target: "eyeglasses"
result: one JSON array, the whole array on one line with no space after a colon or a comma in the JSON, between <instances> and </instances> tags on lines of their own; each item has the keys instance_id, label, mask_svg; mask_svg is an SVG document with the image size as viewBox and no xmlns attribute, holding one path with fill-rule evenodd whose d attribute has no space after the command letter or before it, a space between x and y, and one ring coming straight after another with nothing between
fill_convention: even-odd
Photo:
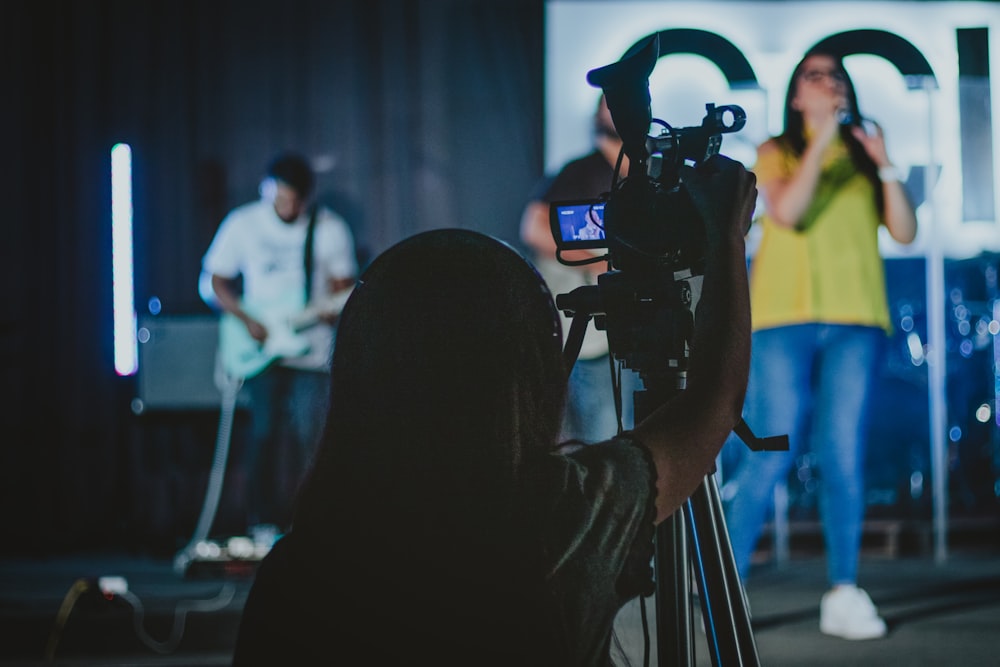
<instances>
[{"instance_id":1,"label":"eyeglasses","mask_svg":"<svg viewBox=\"0 0 1000 667\"><path fill-rule=\"evenodd\" d=\"M834 84L846 84L847 78L845 74L838 70L806 70L799 75L809 83L817 83L825 78L829 78Z\"/></svg>"}]
</instances>

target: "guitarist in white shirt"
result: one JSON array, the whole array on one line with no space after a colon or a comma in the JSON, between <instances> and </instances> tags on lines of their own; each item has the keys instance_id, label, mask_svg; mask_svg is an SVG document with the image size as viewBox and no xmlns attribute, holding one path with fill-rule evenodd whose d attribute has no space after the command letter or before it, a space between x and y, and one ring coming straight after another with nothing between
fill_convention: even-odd
<instances>
[{"instance_id":1,"label":"guitarist in white shirt","mask_svg":"<svg viewBox=\"0 0 1000 667\"><path fill-rule=\"evenodd\" d=\"M272 160L260 188L261 199L236 207L224 218L203 260L203 285L210 278L211 290L201 289L206 300L223 312L220 323L220 359L226 374L242 382L249 398L252 424L243 459L246 472L247 523L250 533L272 534L287 529L290 491L279 484L280 460L292 458L296 485L311 459L323 425L329 390L329 371L336 321L358 273L353 236L347 224L328 208L309 204L316 178L306 159L287 152ZM279 456L278 447L294 443L293 450Z\"/></svg>"}]
</instances>

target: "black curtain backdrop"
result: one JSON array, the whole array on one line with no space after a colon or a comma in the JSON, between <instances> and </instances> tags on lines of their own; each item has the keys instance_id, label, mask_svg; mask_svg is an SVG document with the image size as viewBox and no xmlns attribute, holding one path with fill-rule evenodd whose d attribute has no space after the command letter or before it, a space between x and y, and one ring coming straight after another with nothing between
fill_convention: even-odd
<instances>
[{"instance_id":1,"label":"black curtain backdrop","mask_svg":"<svg viewBox=\"0 0 1000 667\"><path fill-rule=\"evenodd\" d=\"M283 148L299 149L319 164L318 195L341 212L354 229L363 262L413 232L447 226L474 228L516 243L519 215L542 170L543 0L171 1L82 0L59 2L17 0L5 6L3 88L6 205L0 343L3 373L0 413L0 498L6 514L0 553L42 555L74 550L127 548L168 553L190 537L203 499L218 415L211 412L138 417L128 410L136 379L117 377L113 371L109 151L119 141L133 148L136 307L142 314L150 297L160 298L164 315L209 313L196 292L200 260L220 220L231 207L254 198L266 160ZM228 494L219 515L240 501Z\"/></svg>"}]
</instances>

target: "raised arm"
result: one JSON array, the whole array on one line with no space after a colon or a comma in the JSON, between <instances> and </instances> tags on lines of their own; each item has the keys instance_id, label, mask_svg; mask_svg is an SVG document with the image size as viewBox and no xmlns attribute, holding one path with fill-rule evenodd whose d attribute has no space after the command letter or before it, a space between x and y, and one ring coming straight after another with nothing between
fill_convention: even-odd
<instances>
[{"instance_id":1,"label":"raised arm","mask_svg":"<svg viewBox=\"0 0 1000 667\"><path fill-rule=\"evenodd\" d=\"M741 417L749 370L750 338L750 314L744 238L749 226L756 199L755 177L740 164L722 156L715 156L706 162L684 182L707 227L706 262L701 296L697 308L690 355L686 389L656 410L632 431L651 452L657 471L657 522L664 520L683 503L712 470L719 450Z\"/></svg>"},{"instance_id":2,"label":"raised arm","mask_svg":"<svg viewBox=\"0 0 1000 667\"><path fill-rule=\"evenodd\" d=\"M878 167L883 190L884 202L883 221L893 239L900 243L909 244L916 238L917 223L914 209L899 177L887 154L882 126L876 124L874 133L869 134L857 127L852 128L852 132ZM891 176L886 174L892 172Z\"/></svg>"},{"instance_id":3,"label":"raised arm","mask_svg":"<svg viewBox=\"0 0 1000 667\"><path fill-rule=\"evenodd\" d=\"M767 209L773 221L779 226L794 229L808 209L814 197L821 173L824 152L836 134L838 126L835 116L831 114L808 142L797 167L789 177L780 179L772 179L761 187ZM781 149L776 140L772 138L763 143L758 149L758 163L771 159L775 153L780 153Z\"/></svg>"}]
</instances>

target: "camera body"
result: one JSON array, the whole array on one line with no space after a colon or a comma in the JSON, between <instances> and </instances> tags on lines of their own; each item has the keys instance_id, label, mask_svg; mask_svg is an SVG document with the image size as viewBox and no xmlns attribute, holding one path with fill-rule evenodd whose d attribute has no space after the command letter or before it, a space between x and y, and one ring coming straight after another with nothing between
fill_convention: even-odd
<instances>
[{"instance_id":1,"label":"camera body","mask_svg":"<svg viewBox=\"0 0 1000 667\"><path fill-rule=\"evenodd\" d=\"M675 128L655 119L664 128L659 135L647 137L644 146L646 157L639 160L644 172L636 175L634 166L626 179L612 186L612 190L603 197L586 200L552 202L550 209L550 226L558 251L581 249L607 248L613 268L627 271L658 272L665 267L674 272L688 270L694 275L701 275L704 258L704 227L684 188L683 173L685 168L693 168L721 150L722 134L739 131L746 123L745 111L737 105L716 106L706 103L706 114L700 126Z\"/></svg>"}]
</instances>

